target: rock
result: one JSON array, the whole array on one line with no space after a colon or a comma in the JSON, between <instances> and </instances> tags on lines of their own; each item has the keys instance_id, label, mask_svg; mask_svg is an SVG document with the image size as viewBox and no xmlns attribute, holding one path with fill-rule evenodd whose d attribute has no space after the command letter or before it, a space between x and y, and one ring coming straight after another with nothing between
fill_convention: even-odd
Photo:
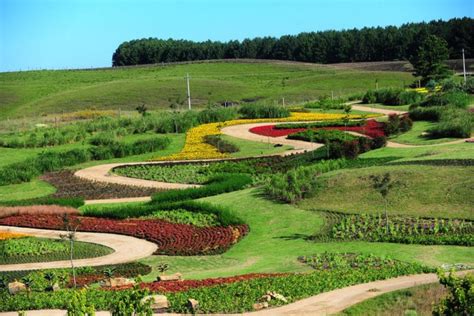
<instances>
[{"instance_id":1,"label":"rock","mask_svg":"<svg viewBox=\"0 0 474 316\"><path fill-rule=\"evenodd\" d=\"M273 298L281 301L287 303L287 299L282 295L278 293L274 292L267 292L267 295L271 296Z\"/></svg>"},{"instance_id":2,"label":"rock","mask_svg":"<svg viewBox=\"0 0 474 316\"><path fill-rule=\"evenodd\" d=\"M16 281L8 284L8 290L11 295L14 295L20 292L25 291L27 290L26 285L23 283Z\"/></svg>"},{"instance_id":3,"label":"rock","mask_svg":"<svg viewBox=\"0 0 474 316\"><path fill-rule=\"evenodd\" d=\"M199 301L198 301L194 299L190 298L187 303L189 309L190 309L194 312L196 312L198 310L199 306Z\"/></svg>"},{"instance_id":4,"label":"rock","mask_svg":"<svg viewBox=\"0 0 474 316\"><path fill-rule=\"evenodd\" d=\"M176 274L166 275L161 275L157 277L157 281L178 281L183 279L181 273L174 273Z\"/></svg>"},{"instance_id":5,"label":"rock","mask_svg":"<svg viewBox=\"0 0 474 316\"><path fill-rule=\"evenodd\" d=\"M261 302L266 302L264 301L269 302L270 302L272 298L271 296L267 294L268 295L263 295L260 299Z\"/></svg>"},{"instance_id":6,"label":"rock","mask_svg":"<svg viewBox=\"0 0 474 316\"><path fill-rule=\"evenodd\" d=\"M260 302L262 303L257 303L253 304L253 309L256 310L261 310L267 308L268 308L269 305L268 302Z\"/></svg>"},{"instance_id":7,"label":"rock","mask_svg":"<svg viewBox=\"0 0 474 316\"><path fill-rule=\"evenodd\" d=\"M152 301L150 306L154 313L155 312L162 312L169 308L169 302L166 296L162 295L151 295L147 296L142 299L142 303L144 303L148 301Z\"/></svg>"},{"instance_id":8,"label":"rock","mask_svg":"<svg viewBox=\"0 0 474 316\"><path fill-rule=\"evenodd\" d=\"M133 280L121 277L116 277L118 278L113 278L107 279L103 282L103 286L106 287L113 287L129 285L134 285L136 282Z\"/></svg>"},{"instance_id":9,"label":"rock","mask_svg":"<svg viewBox=\"0 0 474 316\"><path fill-rule=\"evenodd\" d=\"M54 283L51 289L52 289L53 292L56 291L60 290L60 287L58 283Z\"/></svg>"},{"instance_id":10,"label":"rock","mask_svg":"<svg viewBox=\"0 0 474 316\"><path fill-rule=\"evenodd\" d=\"M422 132L421 135L422 137L426 137L430 135L430 133L428 132Z\"/></svg>"}]
</instances>

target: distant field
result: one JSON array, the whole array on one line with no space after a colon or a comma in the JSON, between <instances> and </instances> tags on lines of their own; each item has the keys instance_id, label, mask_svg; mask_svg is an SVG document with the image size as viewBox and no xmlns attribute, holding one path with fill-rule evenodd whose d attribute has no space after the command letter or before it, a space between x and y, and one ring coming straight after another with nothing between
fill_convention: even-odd
<instances>
[{"instance_id":1,"label":"distant field","mask_svg":"<svg viewBox=\"0 0 474 316\"><path fill-rule=\"evenodd\" d=\"M191 92L193 104L200 106L218 102L250 102L260 100L268 102L280 102L284 97L286 104L301 102L332 93L336 96L362 92L372 87L377 78L380 87L400 87L411 82L413 78L409 72L371 71L364 69L354 69L347 66L342 67L291 62L243 62L221 62L122 68L115 69L38 71L0 73L0 119L38 116L53 113L69 112L89 108L121 110L134 110L137 105L144 103L151 109L166 109L178 99L184 104L186 96L184 74L189 73L191 77Z\"/></svg>"}]
</instances>

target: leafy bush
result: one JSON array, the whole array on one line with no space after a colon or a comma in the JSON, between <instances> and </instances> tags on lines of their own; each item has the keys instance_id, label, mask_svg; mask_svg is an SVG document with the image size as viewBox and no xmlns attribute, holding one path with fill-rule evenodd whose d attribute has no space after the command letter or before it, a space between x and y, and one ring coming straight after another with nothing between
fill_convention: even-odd
<instances>
[{"instance_id":1,"label":"leafy bush","mask_svg":"<svg viewBox=\"0 0 474 316\"><path fill-rule=\"evenodd\" d=\"M116 138L116 134L110 131L106 131L108 132L102 132L95 135L89 139L89 144L97 146L106 146L111 144L115 142Z\"/></svg>"},{"instance_id":2,"label":"leafy bush","mask_svg":"<svg viewBox=\"0 0 474 316\"><path fill-rule=\"evenodd\" d=\"M448 291L448 296L441 301L433 310L433 315L439 316L444 315L474 315L474 273L469 273L463 277L458 277L450 273L447 277L441 270L438 274L440 282Z\"/></svg>"},{"instance_id":3,"label":"leafy bush","mask_svg":"<svg viewBox=\"0 0 474 316\"><path fill-rule=\"evenodd\" d=\"M211 178L204 186L197 188L191 188L179 190L172 190L155 193L152 197L152 201L156 203L171 202L177 202L185 200L191 200L233 191L241 189L250 184L252 180L249 176L242 174L224 174L220 175L217 175Z\"/></svg>"},{"instance_id":4,"label":"leafy bush","mask_svg":"<svg viewBox=\"0 0 474 316\"><path fill-rule=\"evenodd\" d=\"M328 270L316 270L310 273L290 274L271 277L262 277L228 283L218 284L208 282L214 286L203 286L178 292L171 292L165 293L170 302L170 312L181 313L187 313L191 312L188 307L187 300L191 297L200 302L200 312L205 313L240 312L253 310L252 306L270 289L277 292L287 298L290 303L298 300L324 292L357 284L386 279L409 274L432 272L434 270L421 265L394 261L394 264L382 265L379 269L374 269L369 265L365 265L355 268L342 267ZM75 293L71 290L62 290L54 292L32 292L28 297L26 294L10 295L5 291L0 293L0 311L44 309L64 309ZM88 289L86 293L87 302L94 305L99 310L110 310L112 306L124 296L129 295L130 290L118 291L106 291L94 289ZM270 304L283 304L276 300L272 300Z\"/></svg>"},{"instance_id":5,"label":"leafy bush","mask_svg":"<svg viewBox=\"0 0 474 316\"><path fill-rule=\"evenodd\" d=\"M246 104L239 108L239 112L243 118L247 119L268 118L282 118L290 116L290 112L287 108L277 105L250 104Z\"/></svg>"},{"instance_id":6,"label":"leafy bush","mask_svg":"<svg viewBox=\"0 0 474 316\"><path fill-rule=\"evenodd\" d=\"M344 107L345 100L343 99L338 99L324 98L322 99L317 101L305 103L304 106L306 108L314 108L327 110L334 109L343 109Z\"/></svg>"},{"instance_id":7,"label":"leafy bush","mask_svg":"<svg viewBox=\"0 0 474 316\"><path fill-rule=\"evenodd\" d=\"M469 103L470 99L469 100L469 95L461 91L447 91L449 92L436 93L429 96L423 101L418 104L422 107L445 106L451 106L459 108L466 108Z\"/></svg>"},{"instance_id":8,"label":"leafy bush","mask_svg":"<svg viewBox=\"0 0 474 316\"><path fill-rule=\"evenodd\" d=\"M314 236L314 240L365 240L377 242L387 242L411 244L442 245L457 245L470 246L474 245L474 222L466 220L429 218L420 218L401 216L390 216L387 218L381 215L370 215L366 214L350 215L335 213L325 213L327 225L321 232Z\"/></svg>"},{"instance_id":9,"label":"leafy bush","mask_svg":"<svg viewBox=\"0 0 474 316\"><path fill-rule=\"evenodd\" d=\"M439 121L443 109L444 108L440 106L424 107L417 106L415 107L410 107L409 114L409 116L412 120L417 121Z\"/></svg>"},{"instance_id":10,"label":"leafy bush","mask_svg":"<svg viewBox=\"0 0 474 316\"><path fill-rule=\"evenodd\" d=\"M404 115L400 116L396 114L390 114L388 118L388 120L384 125L385 134L388 135L393 135L398 134L402 132L406 132L412 128L413 124L413 122L408 116Z\"/></svg>"},{"instance_id":11,"label":"leafy bush","mask_svg":"<svg viewBox=\"0 0 474 316\"><path fill-rule=\"evenodd\" d=\"M448 109L450 110L445 110L442 114L440 122L435 126L427 130L430 138L456 137L457 138L469 138L474 127L473 114L470 113L464 110L456 109Z\"/></svg>"},{"instance_id":12,"label":"leafy bush","mask_svg":"<svg viewBox=\"0 0 474 316\"><path fill-rule=\"evenodd\" d=\"M275 174L269 178L263 188L264 194L272 199L288 203L294 203L312 195L318 186L317 176L321 173L342 168L346 165L346 161L342 159L339 160L332 160L322 161L315 165L311 166L299 167L282 174Z\"/></svg>"},{"instance_id":13,"label":"leafy bush","mask_svg":"<svg viewBox=\"0 0 474 316\"><path fill-rule=\"evenodd\" d=\"M466 83L463 87L463 88L465 92L470 94L474 94L474 77L469 77L466 82Z\"/></svg>"},{"instance_id":14,"label":"leafy bush","mask_svg":"<svg viewBox=\"0 0 474 316\"><path fill-rule=\"evenodd\" d=\"M222 153L234 153L239 151L238 147L232 143L226 140L221 138L220 135L206 135L205 138L205 142L217 148L218 151Z\"/></svg>"},{"instance_id":15,"label":"leafy bush","mask_svg":"<svg viewBox=\"0 0 474 316\"><path fill-rule=\"evenodd\" d=\"M236 109L231 107L227 108L222 107L218 106L210 107L203 110L198 113L198 120L200 124L203 124L217 122L222 122L232 120L238 118L238 113Z\"/></svg>"},{"instance_id":16,"label":"leafy bush","mask_svg":"<svg viewBox=\"0 0 474 316\"><path fill-rule=\"evenodd\" d=\"M406 91L402 89L396 89L389 88L385 89L380 89L375 91L371 90L367 91L362 100L363 104L379 103L387 105L402 105L415 103L420 101L424 98L421 94L415 91Z\"/></svg>"}]
</instances>

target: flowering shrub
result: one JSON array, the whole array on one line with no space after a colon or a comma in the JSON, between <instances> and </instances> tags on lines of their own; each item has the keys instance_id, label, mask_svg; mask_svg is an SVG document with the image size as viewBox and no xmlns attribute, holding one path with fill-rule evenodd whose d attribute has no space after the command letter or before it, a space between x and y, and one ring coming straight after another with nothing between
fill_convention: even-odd
<instances>
[{"instance_id":1,"label":"flowering shrub","mask_svg":"<svg viewBox=\"0 0 474 316\"><path fill-rule=\"evenodd\" d=\"M286 122L309 121L314 121L335 120L342 119L346 115L341 114L311 113L292 112L290 117L280 118L245 119L232 120L218 123L213 123L203 124L190 129L187 133L185 143L183 150L179 153L165 157L161 157L154 160L188 160L211 159L218 159L230 157L229 155L221 152L215 147L207 143L206 142L206 136L213 135L217 135L221 134L221 129L225 127L244 124L271 122ZM350 115L349 118L353 119L357 119L361 117L360 115Z\"/></svg>"},{"instance_id":2,"label":"flowering shrub","mask_svg":"<svg viewBox=\"0 0 474 316\"><path fill-rule=\"evenodd\" d=\"M157 254L176 255L186 255L209 254L220 253L226 250L244 236L248 231L248 225L241 225L222 227L211 227L199 228L194 226L182 224L175 224L160 220L139 220L135 219L119 220L89 217L77 217L81 220L79 231L114 233L123 234L145 239L158 244ZM61 216L55 215L18 215L0 219L0 224L14 226L19 226L52 229L63 229L63 220Z\"/></svg>"},{"instance_id":3,"label":"flowering shrub","mask_svg":"<svg viewBox=\"0 0 474 316\"><path fill-rule=\"evenodd\" d=\"M317 129L330 130L351 131L366 135L373 138L378 137L385 136L384 128L384 124L376 121L377 120L367 120L366 125L356 126L333 126L313 128L311 129L319 130ZM282 128L277 125L266 125L252 128L249 131L256 134L265 136L274 137L280 137L285 136L299 132L309 129L305 127L291 128Z\"/></svg>"}]
</instances>

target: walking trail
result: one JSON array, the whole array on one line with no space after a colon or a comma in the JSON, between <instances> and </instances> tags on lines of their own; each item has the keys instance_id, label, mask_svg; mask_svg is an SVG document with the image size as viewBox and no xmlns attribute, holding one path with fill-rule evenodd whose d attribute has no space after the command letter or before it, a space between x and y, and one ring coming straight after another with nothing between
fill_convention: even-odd
<instances>
[{"instance_id":1,"label":"walking trail","mask_svg":"<svg viewBox=\"0 0 474 316\"><path fill-rule=\"evenodd\" d=\"M98 244L111 248L115 251L108 255L99 257L73 260L76 267L93 266L107 265L125 263L135 261L152 255L157 249L156 244L149 242L145 240L123 235L101 233L81 232L76 232L77 241L88 242ZM70 268L70 260L65 260L61 261L41 262L0 265L0 271L30 270L60 268ZM0 226L0 230L27 234L33 236L46 238L59 239L61 234L65 233L64 231L27 228L4 226Z\"/></svg>"}]
</instances>

